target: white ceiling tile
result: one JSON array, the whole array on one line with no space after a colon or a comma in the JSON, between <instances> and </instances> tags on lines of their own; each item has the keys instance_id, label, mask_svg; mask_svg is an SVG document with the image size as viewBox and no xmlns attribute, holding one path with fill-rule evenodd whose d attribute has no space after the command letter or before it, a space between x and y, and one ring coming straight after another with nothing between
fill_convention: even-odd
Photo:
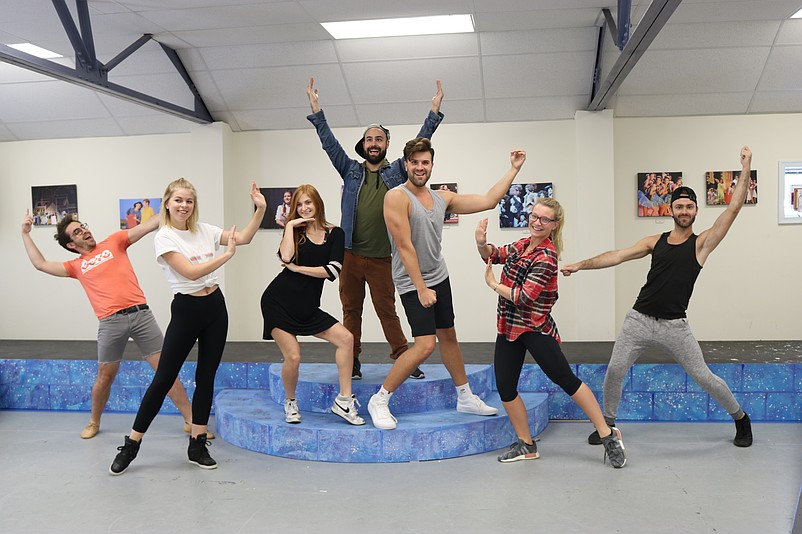
<instances>
[{"instance_id":1,"label":"white ceiling tile","mask_svg":"<svg viewBox=\"0 0 802 534\"><path fill-rule=\"evenodd\" d=\"M490 32L484 32L480 34L482 54L488 55L563 52L586 51L595 51L597 40L597 30L593 28L567 28L563 29L549 29L518 31Z\"/></svg>"},{"instance_id":2,"label":"white ceiling tile","mask_svg":"<svg viewBox=\"0 0 802 534\"><path fill-rule=\"evenodd\" d=\"M802 45L799 46L791 46L775 47L772 51L765 65L765 69L759 83L757 89L761 91L776 91L799 90L802 86L802 68L799 67L802 62Z\"/></svg>"},{"instance_id":3,"label":"white ceiling tile","mask_svg":"<svg viewBox=\"0 0 802 534\"><path fill-rule=\"evenodd\" d=\"M359 120L358 125L363 126L372 123L421 126L431 108L431 101L421 101L419 102L403 102L363 105L357 106L356 110ZM447 95L442 104L441 111L445 115L444 123L473 122L484 122L483 104L481 100L449 100Z\"/></svg>"},{"instance_id":4,"label":"white ceiling tile","mask_svg":"<svg viewBox=\"0 0 802 534\"><path fill-rule=\"evenodd\" d=\"M723 93L697 94L690 98L686 95L669 94L665 95L618 95L614 109L616 117L644 117L677 116L732 114L745 114L752 95L751 91L742 93Z\"/></svg>"},{"instance_id":5,"label":"white ceiling tile","mask_svg":"<svg viewBox=\"0 0 802 534\"><path fill-rule=\"evenodd\" d=\"M487 120L493 122L550 120L573 119L576 111L585 108L589 100L588 95L578 95L574 96L565 96L526 98L488 99L486 103L487 111Z\"/></svg>"},{"instance_id":6,"label":"white ceiling tile","mask_svg":"<svg viewBox=\"0 0 802 534\"><path fill-rule=\"evenodd\" d=\"M163 134L172 133L189 133L196 124L188 120L165 114L152 114L144 116L117 117L117 122L125 135L142 135L149 134L155 131Z\"/></svg>"},{"instance_id":7,"label":"white ceiling tile","mask_svg":"<svg viewBox=\"0 0 802 534\"><path fill-rule=\"evenodd\" d=\"M0 142L13 141L20 140L4 125L0 123Z\"/></svg>"},{"instance_id":8,"label":"white ceiling tile","mask_svg":"<svg viewBox=\"0 0 802 534\"><path fill-rule=\"evenodd\" d=\"M431 100L436 90L435 80L441 79L446 98L465 99L480 98L482 91L478 58L448 58L446 59L422 59L407 61L393 61L369 63L348 63L343 65L343 71L348 81L348 88L351 96L357 102L364 104L384 102L402 102Z\"/></svg>"},{"instance_id":9,"label":"white ceiling tile","mask_svg":"<svg viewBox=\"0 0 802 534\"><path fill-rule=\"evenodd\" d=\"M651 94L679 94L710 93L718 91L737 92L754 90L756 86L765 61L770 49L766 47L759 48L741 48L681 50L667 51L663 50L647 51L618 90L618 95Z\"/></svg>"},{"instance_id":10,"label":"white ceiling tile","mask_svg":"<svg viewBox=\"0 0 802 534\"><path fill-rule=\"evenodd\" d=\"M603 8L608 8L615 7L615 3L608 0L562 0L558 3L553 0L475 0L476 12L512 12L532 10L554 10L556 4L561 9L565 10L595 8L600 11ZM635 0L631 3L634 7L639 1Z\"/></svg>"},{"instance_id":11,"label":"white ceiling tile","mask_svg":"<svg viewBox=\"0 0 802 534\"><path fill-rule=\"evenodd\" d=\"M268 3L206 7L187 9L162 9L150 11L140 11L139 14L146 19L165 28L169 28L173 31L182 31L208 29L230 28L234 30L245 27L300 23L309 21L309 16L297 2L278 2Z\"/></svg>"},{"instance_id":12,"label":"white ceiling tile","mask_svg":"<svg viewBox=\"0 0 802 534\"><path fill-rule=\"evenodd\" d=\"M109 113L98 98L94 91L64 82L51 81L33 83L0 85L0 120L6 124L33 121L76 120L87 118L99 118L108 117Z\"/></svg>"},{"instance_id":13,"label":"white ceiling tile","mask_svg":"<svg viewBox=\"0 0 802 534\"><path fill-rule=\"evenodd\" d=\"M215 28L190 31L174 31L173 35L192 46L197 47L231 46L249 44L307 41L311 40L324 40L332 38L318 23L309 23L272 25L268 26L257 26L233 29L229 28L219 29Z\"/></svg>"},{"instance_id":14,"label":"white ceiling tile","mask_svg":"<svg viewBox=\"0 0 802 534\"><path fill-rule=\"evenodd\" d=\"M473 12L473 0L439 0L435 2L428 0L407 0L403 2L389 1L375 1L367 3L363 0L338 0L334 2L330 0L299 0L299 4L319 22L329 22L351 20L378 19L434 15L464 14Z\"/></svg>"},{"instance_id":15,"label":"white ceiling tile","mask_svg":"<svg viewBox=\"0 0 802 534\"><path fill-rule=\"evenodd\" d=\"M200 49L200 53L206 65L210 70L222 69L283 66L299 64L322 63L336 63L337 59L333 44L329 41L311 41L313 42L291 43L263 44L205 48Z\"/></svg>"},{"instance_id":16,"label":"white ceiling tile","mask_svg":"<svg viewBox=\"0 0 802 534\"><path fill-rule=\"evenodd\" d=\"M802 112L802 91L775 91L771 92L759 91L754 94L749 110L750 113L777 113Z\"/></svg>"},{"instance_id":17,"label":"white ceiling tile","mask_svg":"<svg viewBox=\"0 0 802 534\"><path fill-rule=\"evenodd\" d=\"M83 137L97 137L118 136L125 135L114 119L108 118L106 119L77 119L36 122L9 123L7 126L16 137L21 140L70 138Z\"/></svg>"},{"instance_id":18,"label":"white ceiling tile","mask_svg":"<svg viewBox=\"0 0 802 534\"><path fill-rule=\"evenodd\" d=\"M306 120L306 116L312 112L307 108L289 108L262 110L244 113L233 112L232 114L235 118L237 123L242 131L267 130L281 130L304 129L309 128L314 136L314 127ZM327 112L327 120L332 121ZM352 109L350 114L353 115Z\"/></svg>"},{"instance_id":19,"label":"white ceiling tile","mask_svg":"<svg viewBox=\"0 0 802 534\"><path fill-rule=\"evenodd\" d=\"M791 45L802 44L802 19L790 19L782 22L782 25L778 37L777 35L776 45Z\"/></svg>"},{"instance_id":20,"label":"white ceiling tile","mask_svg":"<svg viewBox=\"0 0 802 534\"><path fill-rule=\"evenodd\" d=\"M513 14L495 11L495 12L482 13L475 15L475 23L478 31L500 31L523 30L550 28L568 28L591 27L595 26L601 11L595 7L590 9L564 9L520 11Z\"/></svg>"},{"instance_id":21,"label":"white ceiling tile","mask_svg":"<svg viewBox=\"0 0 802 534\"><path fill-rule=\"evenodd\" d=\"M595 54L591 52L584 53L573 52L565 53L494 56L483 59L483 74L487 98L518 98L538 96L578 95L588 93L590 89Z\"/></svg>"},{"instance_id":22,"label":"white ceiling tile","mask_svg":"<svg viewBox=\"0 0 802 534\"><path fill-rule=\"evenodd\" d=\"M769 20L780 20L788 17L801 7L798 0L766 0L706 1L696 2L685 0L678 7L669 20L673 23L717 22L730 21Z\"/></svg>"},{"instance_id":23,"label":"white ceiling tile","mask_svg":"<svg viewBox=\"0 0 802 534\"><path fill-rule=\"evenodd\" d=\"M750 46L771 46L776 36L780 25L780 21L736 21L738 22L666 24L649 47L650 50L671 49L704 48L743 47Z\"/></svg>"},{"instance_id":24,"label":"white ceiling tile","mask_svg":"<svg viewBox=\"0 0 802 534\"><path fill-rule=\"evenodd\" d=\"M479 51L478 39L475 33L459 34L394 37L339 40L334 42L339 59L344 62L367 61L379 61L383 60L477 56Z\"/></svg>"},{"instance_id":25,"label":"white ceiling tile","mask_svg":"<svg viewBox=\"0 0 802 534\"><path fill-rule=\"evenodd\" d=\"M194 96L186 84L177 72L176 73L156 74L137 76L123 76L112 78L112 82L132 90L140 92L151 97L190 109L194 108Z\"/></svg>"}]
</instances>

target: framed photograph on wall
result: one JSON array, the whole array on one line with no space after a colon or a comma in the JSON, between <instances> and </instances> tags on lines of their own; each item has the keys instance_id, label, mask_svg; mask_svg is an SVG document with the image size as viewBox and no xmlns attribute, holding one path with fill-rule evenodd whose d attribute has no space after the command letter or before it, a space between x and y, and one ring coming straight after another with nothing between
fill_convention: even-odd
<instances>
[{"instance_id":1,"label":"framed photograph on wall","mask_svg":"<svg viewBox=\"0 0 802 534\"><path fill-rule=\"evenodd\" d=\"M450 191L454 193L458 193L458 186L456 182L451 182L449 183L442 183L430 184L430 188L433 190L441 190ZM457 224L459 221L459 215L452 213L445 213L444 218L444 224Z\"/></svg>"},{"instance_id":2,"label":"framed photograph on wall","mask_svg":"<svg viewBox=\"0 0 802 534\"><path fill-rule=\"evenodd\" d=\"M729 205L731 200L732 195L740 177L741 171L709 171L705 173L706 193L706 205L710 206L715 205ZM750 173L750 180L749 187L744 204L757 204L758 199L757 180L757 170L753 169Z\"/></svg>"},{"instance_id":3,"label":"framed photograph on wall","mask_svg":"<svg viewBox=\"0 0 802 534\"><path fill-rule=\"evenodd\" d=\"M286 221L292 210L290 202L296 186L289 187L269 188L260 188L261 193L263 194L267 202L267 208L263 219L260 225L261 229L276 229L283 230Z\"/></svg>"},{"instance_id":4,"label":"framed photograph on wall","mask_svg":"<svg viewBox=\"0 0 802 534\"><path fill-rule=\"evenodd\" d=\"M542 197L549 198L553 197L553 182L541 183L512 184L509 189L507 194L501 200L498 206L499 214L499 228L524 228L528 227L528 217L538 197Z\"/></svg>"},{"instance_id":5,"label":"framed photograph on wall","mask_svg":"<svg viewBox=\"0 0 802 534\"><path fill-rule=\"evenodd\" d=\"M129 229L145 222L151 218L158 215L161 210L161 197L157 196L139 198L119 199L119 219L120 229Z\"/></svg>"},{"instance_id":6,"label":"framed photograph on wall","mask_svg":"<svg viewBox=\"0 0 802 534\"><path fill-rule=\"evenodd\" d=\"M637 209L638 217L670 217L670 203L671 193L678 187L682 186L682 172L650 172L637 174Z\"/></svg>"},{"instance_id":7,"label":"framed photograph on wall","mask_svg":"<svg viewBox=\"0 0 802 534\"><path fill-rule=\"evenodd\" d=\"M65 216L78 216L77 193L77 186L73 184L69 185L31 186L32 202L32 208L31 212L34 220L34 225L38 226L57 225Z\"/></svg>"},{"instance_id":8,"label":"framed photograph on wall","mask_svg":"<svg viewBox=\"0 0 802 534\"><path fill-rule=\"evenodd\" d=\"M779 161L778 214L778 224L802 224L802 161Z\"/></svg>"}]
</instances>

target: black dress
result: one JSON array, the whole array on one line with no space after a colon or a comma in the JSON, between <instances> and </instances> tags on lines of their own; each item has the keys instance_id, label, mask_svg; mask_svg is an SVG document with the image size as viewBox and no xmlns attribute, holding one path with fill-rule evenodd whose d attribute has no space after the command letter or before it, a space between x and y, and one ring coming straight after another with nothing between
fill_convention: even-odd
<instances>
[{"instance_id":1,"label":"black dress","mask_svg":"<svg viewBox=\"0 0 802 534\"><path fill-rule=\"evenodd\" d=\"M285 268L279 274L269 285L264 292L261 299L261 308L264 321L263 339L270 340L273 328L278 328L294 335L313 335L327 330L338 322L335 318L320 309L320 299L325 279L308 276ZM344 256L344 231L338 227L333 227L327 230L324 242L319 245L307 240L298 247L297 253L292 262L300 266L315 267L324 267L329 273L328 279L332 281L339 276Z\"/></svg>"}]
</instances>

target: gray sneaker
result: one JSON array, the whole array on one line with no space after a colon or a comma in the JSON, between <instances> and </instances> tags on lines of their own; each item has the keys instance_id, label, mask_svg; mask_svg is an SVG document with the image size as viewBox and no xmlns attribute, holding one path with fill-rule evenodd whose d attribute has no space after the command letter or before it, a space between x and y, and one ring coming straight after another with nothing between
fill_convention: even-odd
<instances>
[{"instance_id":1,"label":"gray sneaker","mask_svg":"<svg viewBox=\"0 0 802 534\"><path fill-rule=\"evenodd\" d=\"M359 426L365 424L365 420L359 416L357 407L361 405L355 396L346 397L338 394L330 410L335 414L341 417L351 424Z\"/></svg>"},{"instance_id":2,"label":"gray sneaker","mask_svg":"<svg viewBox=\"0 0 802 534\"><path fill-rule=\"evenodd\" d=\"M611 434L601 439L604 450L604 461L609 458L612 467L617 468L623 468L626 463L626 457L625 448L623 444L620 429L613 427L611 429Z\"/></svg>"},{"instance_id":3,"label":"gray sneaker","mask_svg":"<svg viewBox=\"0 0 802 534\"><path fill-rule=\"evenodd\" d=\"M284 404L285 417L285 421L288 423L296 424L301 422L301 416L299 412L297 401L296 399L285 399Z\"/></svg>"},{"instance_id":4,"label":"gray sneaker","mask_svg":"<svg viewBox=\"0 0 802 534\"><path fill-rule=\"evenodd\" d=\"M498 461L505 463L518 461L521 460L528 460L540 458L535 441L531 444L526 444L523 440L519 439L517 441L510 445L509 450L497 457Z\"/></svg>"}]
</instances>

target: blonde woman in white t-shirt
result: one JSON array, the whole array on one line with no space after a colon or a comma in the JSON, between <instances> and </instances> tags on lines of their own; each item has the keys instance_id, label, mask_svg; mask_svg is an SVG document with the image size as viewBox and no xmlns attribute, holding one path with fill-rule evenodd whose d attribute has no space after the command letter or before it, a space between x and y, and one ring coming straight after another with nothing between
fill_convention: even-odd
<instances>
[{"instance_id":1,"label":"blonde woman in white t-shirt","mask_svg":"<svg viewBox=\"0 0 802 534\"><path fill-rule=\"evenodd\" d=\"M196 387L193 399L192 427L188 451L189 462L206 470L218 467L207 451L207 425L212 403L215 374L221 360L227 334L228 314L216 270L234 256L237 246L250 243L257 230L266 210L266 200L253 181L250 194L256 210L248 224L238 233L235 226L227 230L198 221L198 206L196 190L189 181L181 178L168 185L163 198L162 225L154 240L158 263L164 270L174 294L171 310L171 320L166 332L160 364L139 408L131 433L126 438L109 470L112 475L122 474L137 455L142 437L159 411L168 392L193 346L198 343L198 359L195 377ZM227 247L220 255L215 254L220 247Z\"/></svg>"}]
</instances>

